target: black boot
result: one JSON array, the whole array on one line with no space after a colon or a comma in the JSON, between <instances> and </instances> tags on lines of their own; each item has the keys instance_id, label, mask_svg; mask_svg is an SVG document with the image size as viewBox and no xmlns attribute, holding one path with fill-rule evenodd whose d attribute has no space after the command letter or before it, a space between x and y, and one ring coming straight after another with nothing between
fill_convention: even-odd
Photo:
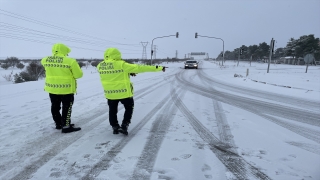
<instances>
[{"instance_id":1,"label":"black boot","mask_svg":"<svg viewBox=\"0 0 320 180\"><path fill-rule=\"evenodd\" d=\"M66 126L62 127L62 133L71 133L72 132L79 131L82 129L79 127L74 127L74 124L70 124L70 126Z\"/></svg>"},{"instance_id":2,"label":"black boot","mask_svg":"<svg viewBox=\"0 0 320 180\"><path fill-rule=\"evenodd\" d=\"M61 130L62 129L62 125L60 124L56 124L56 129ZM72 126L74 126L74 124L69 125Z\"/></svg>"},{"instance_id":3,"label":"black boot","mask_svg":"<svg viewBox=\"0 0 320 180\"><path fill-rule=\"evenodd\" d=\"M122 125L121 126L118 130L119 132L123 134L128 135L128 130L127 132L128 128L128 125L126 124Z\"/></svg>"},{"instance_id":4,"label":"black boot","mask_svg":"<svg viewBox=\"0 0 320 180\"><path fill-rule=\"evenodd\" d=\"M111 127L113 128L113 134L119 134L119 130L120 126L118 125L116 126Z\"/></svg>"},{"instance_id":5,"label":"black boot","mask_svg":"<svg viewBox=\"0 0 320 180\"><path fill-rule=\"evenodd\" d=\"M61 128L62 130L62 125L58 124L56 124L56 129L60 130Z\"/></svg>"},{"instance_id":6,"label":"black boot","mask_svg":"<svg viewBox=\"0 0 320 180\"><path fill-rule=\"evenodd\" d=\"M62 126L61 122L57 121L55 121L56 129L60 130L61 128L62 130Z\"/></svg>"}]
</instances>

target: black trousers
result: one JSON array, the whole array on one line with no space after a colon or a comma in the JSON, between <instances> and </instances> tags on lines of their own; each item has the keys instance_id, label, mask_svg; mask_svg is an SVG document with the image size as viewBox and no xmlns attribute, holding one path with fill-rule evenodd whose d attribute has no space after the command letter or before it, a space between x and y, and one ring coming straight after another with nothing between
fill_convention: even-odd
<instances>
[{"instance_id":1,"label":"black trousers","mask_svg":"<svg viewBox=\"0 0 320 180\"><path fill-rule=\"evenodd\" d=\"M134 101L132 97L130 98L128 98L116 100L112 100L108 99L109 111L109 120L110 124L112 127L117 126L119 126L118 120L117 118L118 108L118 104L120 101L123 105L125 109L125 110L122 123L121 125L130 125L134 107Z\"/></svg>"},{"instance_id":2,"label":"black trousers","mask_svg":"<svg viewBox=\"0 0 320 180\"><path fill-rule=\"evenodd\" d=\"M55 120L56 125L69 126L71 123L71 118L72 106L74 102L74 94L70 94L62 95L53 94L49 93L49 95L51 102L51 111L54 122ZM62 102L62 114L60 114L61 104Z\"/></svg>"}]
</instances>

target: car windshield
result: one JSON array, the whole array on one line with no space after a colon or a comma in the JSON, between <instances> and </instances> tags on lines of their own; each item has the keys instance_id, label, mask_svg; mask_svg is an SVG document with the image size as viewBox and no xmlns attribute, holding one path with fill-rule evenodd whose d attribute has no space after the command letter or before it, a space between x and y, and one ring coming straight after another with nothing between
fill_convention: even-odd
<instances>
[{"instance_id":1,"label":"car windshield","mask_svg":"<svg viewBox=\"0 0 320 180\"><path fill-rule=\"evenodd\" d=\"M188 61L185 63L197 63L197 61Z\"/></svg>"}]
</instances>

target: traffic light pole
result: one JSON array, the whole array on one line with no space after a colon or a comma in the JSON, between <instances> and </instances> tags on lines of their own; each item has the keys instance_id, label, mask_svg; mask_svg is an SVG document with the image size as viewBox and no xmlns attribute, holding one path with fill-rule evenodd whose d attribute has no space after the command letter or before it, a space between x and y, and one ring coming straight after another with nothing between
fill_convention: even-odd
<instances>
[{"instance_id":1,"label":"traffic light pole","mask_svg":"<svg viewBox=\"0 0 320 180\"><path fill-rule=\"evenodd\" d=\"M245 51L247 51L245 49L240 47L239 49L239 53L237 67L239 65L240 57L244 52Z\"/></svg>"},{"instance_id":2,"label":"traffic light pole","mask_svg":"<svg viewBox=\"0 0 320 180\"><path fill-rule=\"evenodd\" d=\"M198 37L196 36L209 38L220 39L223 43L223 53L222 58L223 56L222 65L223 67L224 59L224 40L220 38L215 37L211 37L207 36L198 35L198 33L196 33L195 36L196 39Z\"/></svg>"},{"instance_id":3,"label":"traffic light pole","mask_svg":"<svg viewBox=\"0 0 320 180\"><path fill-rule=\"evenodd\" d=\"M153 51L153 41L158 38L162 38L167 37L176 36L177 39L179 37L179 33L178 32L174 35L171 35L167 36L157 37L152 40L151 49L151 64L149 65L152 65L152 61Z\"/></svg>"}]
</instances>

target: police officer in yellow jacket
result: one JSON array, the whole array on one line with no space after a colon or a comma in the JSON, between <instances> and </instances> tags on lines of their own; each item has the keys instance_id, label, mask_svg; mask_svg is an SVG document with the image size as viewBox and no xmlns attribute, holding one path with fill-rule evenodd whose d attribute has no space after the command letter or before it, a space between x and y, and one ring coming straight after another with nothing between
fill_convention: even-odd
<instances>
[{"instance_id":1,"label":"police officer in yellow jacket","mask_svg":"<svg viewBox=\"0 0 320 180\"><path fill-rule=\"evenodd\" d=\"M136 75L134 73L152 72L165 71L165 67L159 66L151 66L132 64L128 63L121 59L121 54L119 50L115 48L108 48L104 54L104 61L98 64L97 68L99 72L101 81L104 91L105 96L108 101L109 111L109 120L110 124L113 128L113 134L117 134L120 132L127 135L128 133L127 129L130 123L133 112L134 107L133 92L133 86L130 80L130 74ZM120 102L124 105L125 109L124 115L122 123L120 128L117 120L118 104Z\"/></svg>"},{"instance_id":2,"label":"police officer in yellow jacket","mask_svg":"<svg viewBox=\"0 0 320 180\"><path fill-rule=\"evenodd\" d=\"M49 94L51 102L51 111L53 119L56 125L56 129L61 129L62 133L67 133L81 130L81 127L74 127L74 124L71 124L71 116L72 106L74 102L74 93L76 93L77 84L76 79L80 78L84 75L79 65L75 59L67 57L71 50L67 46L63 44L58 43L53 45L52 52L52 56L45 57L41 60L41 64L44 66L46 74L45 83L45 89ZM61 104L62 102L62 114L60 114Z\"/></svg>"}]
</instances>

